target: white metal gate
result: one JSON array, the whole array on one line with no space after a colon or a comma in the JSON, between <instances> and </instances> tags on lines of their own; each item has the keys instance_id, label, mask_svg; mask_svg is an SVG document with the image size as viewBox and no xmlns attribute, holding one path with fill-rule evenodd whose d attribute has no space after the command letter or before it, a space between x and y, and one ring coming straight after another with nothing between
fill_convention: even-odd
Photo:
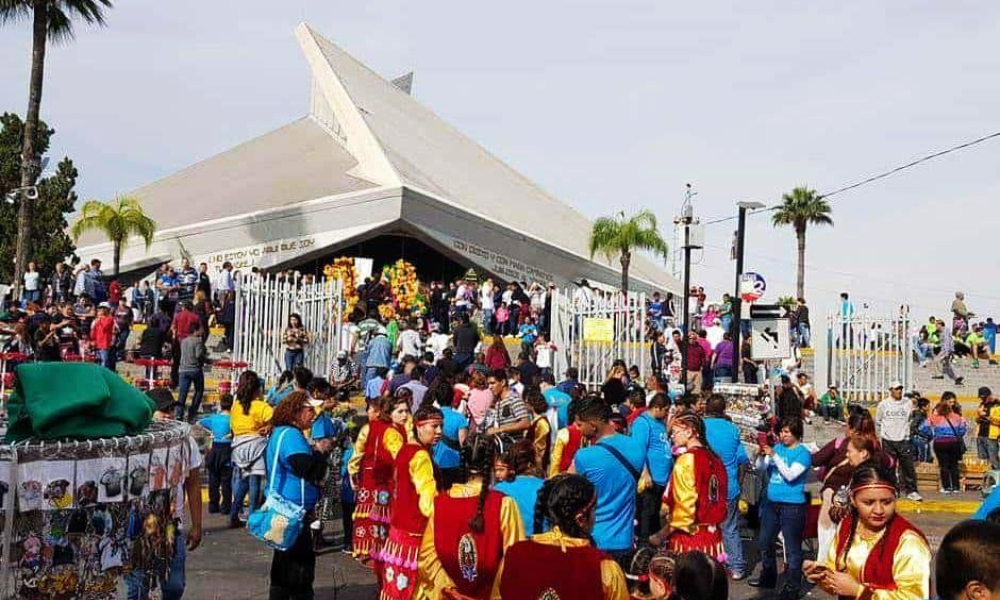
<instances>
[{"instance_id":1,"label":"white metal gate","mask_svg":"<svg viewBox=\"0 0 1000 600\"><path fill-rule=\"evenodd\" d=\"M342 282L338 279L319 278L316 282L307 284L279 279L271 275L248 275L238 278L236 289L236 317L233 354L235 361L245 362L262 377L269 380L278 377L284 369L284 352L282 336L291 314L299 314L311 340L305 350L304 365L318 376L326 376L334 360L339 347L342 312Z\"/></svg>"},{"instance_id":2,"label":"white metal gate","mask_svg":"<svg viewBox=\"0 0 1000 600\"><path fill-rule=\"evenodd\" d=\"M828 383L837 385L843 397L852 402L871 404L885 397L891 382L899 380L907 390L912 388L913 348L909 306L903 305L893 310L881 311L866 306L845 317L838 312L827 315L827 340L828 356L827 365Z\"/></svg>"},{"instance_id":3,"label":"white metal gate","mask_svg":"<svg viewBox=\"0 0 1000 600\"><path fill-rule=\"evenodd\" d=\"M646 339L646 297L644 293L632 293L626 301L619 293L603 298L595 297L588 302L573 299L573 290L553 290L552 303L552 321L550 331L552 342L557 346L556 359L553 366L557 377L569 367L576 367L579 371L579 382L589 388L599 387L605 380L613 362L620 358L628 366L637 365L643 381L651 371L648 356L648 343Z\"/></svg>"}]
</instances>

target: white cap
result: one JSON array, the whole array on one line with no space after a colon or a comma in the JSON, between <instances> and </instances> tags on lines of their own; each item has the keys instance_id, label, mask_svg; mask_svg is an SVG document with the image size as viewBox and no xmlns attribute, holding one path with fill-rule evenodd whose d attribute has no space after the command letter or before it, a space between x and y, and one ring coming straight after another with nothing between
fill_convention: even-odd
<instances>
[{"instance_id":1,"label":"white cap","mask_svg":"<svg viewBox=\"0 0 1000 600\"><path fill-rule=\"evenodd\" d=\"M325 404L324 403L323 401L318 399L310 398L308 402L312 407L317 408L321 407Z\"/></svg>"},{"instance_id":2,"label":"white cap","mask_svg":"<svg viewBox=\"0 0 1000 600\"><path fill-rule=\"evenodd\" d=\"M903 383L898 380L894 380L889 384L889 388L890 390L898 388L904 388Z\"/></svg>"}]
</instances>

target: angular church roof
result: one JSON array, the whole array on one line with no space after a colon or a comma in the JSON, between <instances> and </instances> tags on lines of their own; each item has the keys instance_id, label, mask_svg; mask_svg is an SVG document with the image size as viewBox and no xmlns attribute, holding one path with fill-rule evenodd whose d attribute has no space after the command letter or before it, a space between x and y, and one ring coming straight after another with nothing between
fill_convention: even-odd
<instances>
[{"instance_id":1,"label":"angular church roof","mask_svg":"<svg viewBox=\"0 0 1000 600\"><path fill-rule=\"evenodd\" d=\"M588 241L592 222L579 212L552 195L449 124L410 95L401 91L336 45L301 23L295 32L311 64L316 81L332 75L336 82L327 98L333 100L335 119L352 109L366 126L355 134L364 136L378 158L379 170L392 169L381 183L392 186L397 180L401 185L485 217L516 231L582 257L589 258ZM672 289L680 287L666 271L641 255L633 263L632 275ZM348 103L343 98L328 97L346 95ZM603 262L603 258L595 257L595 262Z\"/></svg>"}]
</instances>

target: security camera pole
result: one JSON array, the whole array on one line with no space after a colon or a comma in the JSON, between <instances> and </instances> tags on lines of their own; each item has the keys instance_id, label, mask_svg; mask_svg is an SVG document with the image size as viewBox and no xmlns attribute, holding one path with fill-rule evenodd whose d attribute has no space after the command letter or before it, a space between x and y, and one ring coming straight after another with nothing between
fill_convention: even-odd
<instances>
[{"instance_id":1,"label":"security camera pole","mask_svg":"<svg viewBox=\"0 0 1000 600\"><path fill-rule=\"evenodd\" d=\"M733 381L739 383L742 371L741 335L742 301L740 293L740 280L743 273L744 263L744 249L746 216L748 210L760 209L766 207L762 202L738 202L738 226L736 240L736 261L735 292L732 299L733 305L733 320L730 326L734 352Z\"/></svg>"},{"instance_id":2,"label":"security camera pole","mask_svg":"<svg viewBox=\"0 0 1000 600\"><path fill-rule=\"evenodd\" d=\"M15 299L20 298L23 281L23 274L29 259L33 205L38 195L36 184L38 176L46 167L48 159L41 160L33 157L22 157L22 174L21 187L14 189L8 197L9 200L14 200L20 197L21 203L18 209L18 222L15 261L15 269L13 285Z\"/></svg>"}]
</instances>

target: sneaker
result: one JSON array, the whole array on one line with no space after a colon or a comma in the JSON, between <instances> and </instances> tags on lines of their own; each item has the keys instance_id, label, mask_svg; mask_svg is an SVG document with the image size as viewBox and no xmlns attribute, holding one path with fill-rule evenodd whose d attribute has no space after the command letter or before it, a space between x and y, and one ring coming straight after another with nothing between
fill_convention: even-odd
<instances>
[{"instance_id":1,"label":"sneaker","mask_svg":"<svg viewBox=\"0 0 1000 600\"><path fill-rule=\"evenodd\" d=\"M954 382L956 386L963 386L964 384L964 377L957 377Z\"/></svg>"},{"instance_id":2,"label":"sneaker","mask_svg":"<svg viewBox=\"0 0 1000 600\"><path fill-rule=\"evenodd\" d=\"M921 495L916 492L912 492L907 495L907 499L911 500L912 501L921 502L923 499Z\"/></svg>"},{"instance_id":3,"label":"sneaker","mask_svg":"<svg viewBox=\"0 0 1000 600\"><path fill-rule=\"evenodd\" d=\"M739 581L743 580L746 576L743 572L737 571L735 571L731 573L730 578L734 581Z\"/></svg>"},{"instance_id":4,"label":"sneaker","mask_svg":"<svg viewBox=\"0 0 1000 600\"><path fill-rule=\"evenodd\" d=\"M938 380L942 380L944 379L944 375L934 375L930 378L933 379Z\"/></svg>"}]
</instances>

